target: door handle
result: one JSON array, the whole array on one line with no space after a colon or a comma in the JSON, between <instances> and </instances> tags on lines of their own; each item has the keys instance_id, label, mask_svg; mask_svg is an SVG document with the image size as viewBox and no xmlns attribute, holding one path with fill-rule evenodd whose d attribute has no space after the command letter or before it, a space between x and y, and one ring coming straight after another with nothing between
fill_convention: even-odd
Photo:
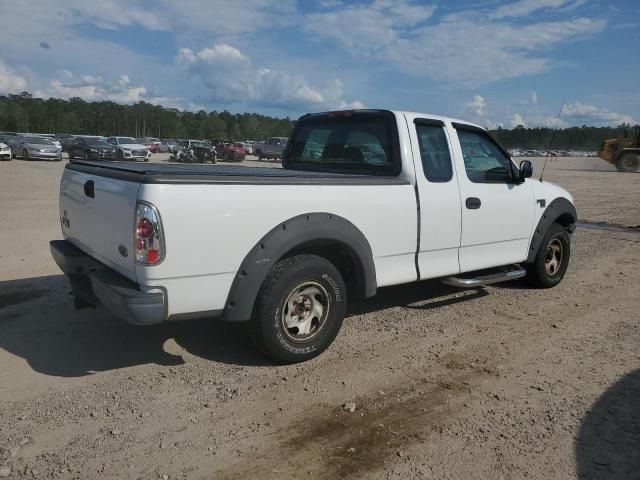
<instances>
[{"instance_id":1,"label":"door handle","mask_svg":"<svg viewBox=\"0 0 640 480\"><path fill-rule=\"evenodd\" d=\"M84 185L84 192L87 197L94 198L95 194L94 187L94 181L92 180L88 180Z\"/></svg>"},{"instance_id":2,"label":"door handle","mask_svg":"<svg viewBox=\"0 0 640 480\"><path fill-rule=\"evenodd\" d=\"M474 197L470 197L466 199L465 204L468 209L479 209L481 205L481 200L478 198Z\"/></svg>"}]
</instances>

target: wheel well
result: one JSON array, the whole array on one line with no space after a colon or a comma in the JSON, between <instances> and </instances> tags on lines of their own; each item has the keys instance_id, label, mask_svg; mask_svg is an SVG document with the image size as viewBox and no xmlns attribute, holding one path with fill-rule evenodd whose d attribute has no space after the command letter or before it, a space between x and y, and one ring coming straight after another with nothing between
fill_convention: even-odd
<instances>
[{"instance_id":1,"label":"wheel well","mask_svg":"<svg viewBox=\"0 0 640 480\"><path fill-rule=\"evenodd\" d=\"M570 225L575 223L576 219L569 213L564 213L558 217L555 221L555 223L559 223L561 225L566 228Z\"/></svg>"},{"instance_id":2,"label":"wheel well","mask_svg":"<svg viewBox=\"0 0 640 480\"><path fill-rule=\"evenodd\" d=\"M365 287L364 271L363 267L354 251L347 244L333 240L314 240L302 244L288 251L282 258L286 258L301 254L313 254L324 258L333 264L340 273L347 286L348 293L356 298L362 298L365 294L364 285Z\"/></svg>"}]
</instances>

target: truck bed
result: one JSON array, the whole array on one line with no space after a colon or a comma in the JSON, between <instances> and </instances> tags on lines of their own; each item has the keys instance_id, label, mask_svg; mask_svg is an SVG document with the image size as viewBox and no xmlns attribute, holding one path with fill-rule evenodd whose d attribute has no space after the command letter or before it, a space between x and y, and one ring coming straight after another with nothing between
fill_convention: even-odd
<instances>
[{"instance_id":1,"label":"truck bed","mask_svg":"<svg viewBox=\"0 0 640 480\"><path fill-rule=\"evenodd\" d=\"M354 174L305 171L276 168L197 164L169 164L105 161L72 161L65 167L69 170L143 184L295 184L324 185L388 185L409 184L405 179L395 177Z\"/></svg>"}]
</instances>

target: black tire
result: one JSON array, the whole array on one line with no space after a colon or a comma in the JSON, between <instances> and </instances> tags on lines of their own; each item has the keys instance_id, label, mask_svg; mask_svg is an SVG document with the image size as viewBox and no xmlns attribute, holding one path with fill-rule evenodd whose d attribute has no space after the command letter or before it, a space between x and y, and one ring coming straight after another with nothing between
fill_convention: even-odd
<instances>
[{"instance_id":1,"label":"black tire","mask_svg":"<svg viewBox=\"0 0 640 480\"><path fill-rule=\"evenodd\" d=\"M89 153L85 151L83 153L83 158L85 161L89 161L90 160Z\"/></svg>"},{"instance_id":2,"label":"black tire","mask_svg":"<svg viewBox=\"0 0 640 480\"><path fill-rule=\"evenodd\" d=\"M28 155L28 150L24 149L22 153L22 156L24 160L30 160L29 153Z\"/></svg>"},{"instance_id":3,"label":"black tire","mask_svg":"<svg viewBox=\"0 0 640 480\"><path fill-rule=\"evenodd\" d=\"M347 298L345 285L341 275L332 263L319 256L305 254L287 258L278 262L270 271L260 290L249 325L250 336L258 349L275 361L285 363L294 363L306 361L317 356L329 347L339 332L346 312ZM307 317L309 331L306 335L296 327L286 327L285 320L292 312L288 300L295 304L294 310L302 309L301 313L293 318ZM322 313L317 317L315 306L321 305Z\"/></svg>"},{"instance_id":4,"label":"black tire","mask_svg":"<svg viewBox=\"0 0 640 480\"><path fill-rule=\"evenodd\" d=\"M116 155L116 159L119 161L124 161L124 154L122 150L117 150Z\"/></svg>"},{"instance_id":5,"label":"black tire","mask_svg":"<svg viewBox=\"0 0 640 480\"><path fill-rule=\"evenodd\" d=\"M533 286L539 288L550 288L559 284L565 275L568 265L570 257L570 239L567 230L561 225L557 223L553 223L545 235L536 254L534 261L532 263L525 265L527 271L526 280Z\"/></svg>"},{"instance_id":6,"label":"black tire","mask_svg":"<svg viewBox=\"0 0 640 480\"><path fill-rule=\"evenodd\" d=\"M69 161L70 160L74 159L73 152L73 150L69 149L67 151Z\"/></svg>"},{"instance_id":7,"label":"black tire","mask_svg":"<svg viewBox=\"0 0 640 480\"><path fill-rule=\"evenodd\" d=\"M632 153L627 153L620 156L616 162L616 167L618 171L623 172L637 172L640 168L640 155Z\"/></svg>"}]
</instances>

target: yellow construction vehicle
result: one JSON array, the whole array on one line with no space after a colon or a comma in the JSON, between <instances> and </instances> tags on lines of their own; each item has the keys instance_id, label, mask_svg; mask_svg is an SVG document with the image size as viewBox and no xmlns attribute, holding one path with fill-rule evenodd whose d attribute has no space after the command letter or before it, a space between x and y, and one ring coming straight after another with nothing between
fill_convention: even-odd
<instances>
[{"instance_id":1,"label":"yellow construction vehicle","mask_svg":"<svg viewBox=\"0 0 640 480\"><path fill-rule=\"evenodd\" d=\"M616 166L617 169L622 172L637 172L640 168L640 125L636 125L631 136L626 128L623 136L615 139L609 139L604 141L598 155L602 159Z\"/></svg>"}]
</instances>

